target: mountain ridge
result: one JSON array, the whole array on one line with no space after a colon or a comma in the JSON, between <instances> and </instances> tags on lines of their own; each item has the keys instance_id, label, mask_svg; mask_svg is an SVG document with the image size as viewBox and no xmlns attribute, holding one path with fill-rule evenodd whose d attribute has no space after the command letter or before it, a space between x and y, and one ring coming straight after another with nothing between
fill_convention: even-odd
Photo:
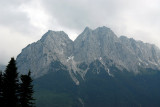
<instances>
[{"instance_id":1,"label":"mountain ridge","mask_svg":"<svg viewBox=\"0 0 160 107\"><path fill-rule=\"evenodd\" d=\"M33 82L35 91L36 105L38 107L47 107L51 106L62 107L124 107L132 106L137 107L143 106L141 107L159 107L160 105L159 98L160 100L160 62L160 50L154 45L137 41L132 38L123 37L117 37L112 30L106 27L100 27L93 30L86 27L84 31L79 35L75 41L72 41L65 32L61 31L56 32L54 31L49 31L43 35L43 36L40 40L29 45L21 51L16 60L19 73L27 73L30 68L34 78Z\"/></svg>"},{"instance_id":2,"label":"mountain ridge","mask_svg":"<svg viewBox=\"0 0 160 107\"><path fill-rule=\"evenodd\" d=\"M46 74L47 73L52 62L59 61L65 66L74 82L79 86L79 79L75 76L80 75L84 79L88 69L88 66L93 62L97 60L102 64L108 74L113 76L111 71L109 69L110 66L114 65L122 71L125 69L130 72L139 73L141 68L145 68L160 69L160 50L156 46L146 43L132 39L123 37L117 37L111 29L104 26L103 27L99 27L93 30L88 27L86 27L82 33L73 41L71 40L65 32L61 31L53 31L49 30L48 32L44 34L40 40L34 43L29 45L25 48L22 51L17 57L17 61L18 71L24 73L29 70L33 71L33 75L37 78ZM80 65L86 66L85 70L81 69Z\"/></svg>"}]
</instances>

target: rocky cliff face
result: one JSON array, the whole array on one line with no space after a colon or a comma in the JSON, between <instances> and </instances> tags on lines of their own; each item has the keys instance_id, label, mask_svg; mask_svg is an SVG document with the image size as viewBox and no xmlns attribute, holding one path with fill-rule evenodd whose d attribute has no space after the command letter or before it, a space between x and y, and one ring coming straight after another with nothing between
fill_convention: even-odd
<instances>
[{"instance_id":1,"label":"rocky cliff face","mask_svg":"<svg viewBox=\"0 0 160 107\"><path fill-rule=\"evenodd\" d=\"M37 77L44 75L48 70L51 63L57 60L62 62L65 63L64 61L65 61L72 52L73 50L73 41L70 40L68 36L68 35L61 31L60 32L48 31L40 40L35 43L29 45L25 48L22 51L18 56L16 61L17 61L18 70L21 72L25 73L26 72L30 69L32 71L34 71L33 74L36 78Z\"/></svg>"},{"instance_id":2,"label":"rocky cliff face","mask_svg":"<svg viewBox=\"0 0 160 107\"><path fill-rule=\"evenodd\" d=\"M117 67L120 71L125 70L136 73L140 72L140 69L145 68L160 69L160 50L154 45L149 44L138 41L122 36L118 38L113 31L106 27L100 27L94 30L87 27L77 38L74 42L69 39L68 35L61 31L57 32L53 31L48 31L40 40L35 43L29 45L25 48L22 51L17 57L17 61L18 71L25 73L30 69L35 77L39 77L47 73L51 67L51 63L58 61L65 66L74 82L75 82L78 86L79 82L76 75L80 75L84 80L87 70L88 72L89 65L95 61L99 61L108 74L113 77L112 72L109 68L113 65ZM56 69L53 70L56 71Z\"/></svg>"},{"instance_id":3,"label":"rocky cliff face","mask_svg":"<svg viewBox=\"0 0 160 107\"><path fill-rule=\"evenodd\" d=\"M139 67L154 68L159 69L160 50L155 46L150 44L144 43L140 41L135 41L134 39L130 39L124 36L121 36L119 39L109 28L103 27L101 27L94 30L87 28L84 31L74 42L74 46L75 50L74 49L75 60L78 61L83 62L90 63L95 60L98 59L102 61L105 61L107 57L107 59L111 59L117 66L122 67L128 70L129 71L137 72L139 71Z\"/></svg>"}]
</instances>

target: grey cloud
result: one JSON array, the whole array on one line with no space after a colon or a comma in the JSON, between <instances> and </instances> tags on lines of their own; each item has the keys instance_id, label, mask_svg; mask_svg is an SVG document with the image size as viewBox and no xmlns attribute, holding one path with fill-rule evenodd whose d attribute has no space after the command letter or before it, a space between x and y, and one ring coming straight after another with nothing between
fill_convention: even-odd
<instances>
[{"instance_id":1,"label":"grey cloud","mask_svg":"<svg viewBox=\"0 0 160 107\"><path fill-rule=\"evenodd\" d=\"M114 23L119 19L120 19L123 12L123 11L132 4L126 0L97 0L91 1L93 0L89 0L83 1L85 0L80 1L76 0L63 0L59 1L55 0L43 0L43 3L44 5L53 17L54 18L56 18L61 25L64 26L68 27L72 29L83 29L87 26L96 27L99 25L104 25L109 23ZM127 4L129 5L126 5Z\"/></svg>"},{"instance_id":2,"label":"grey cloud","mask_svg":"<svg viewBox=\"0 0 160 107\"><path fill-rule=\"evenodd\" d=\"M20 8L21 5L26 3L30 1L31 0L26 1L28 0L3 0L5 1L1 1L0 4L0 15L1 13L0 22L0 26L8 27L9 28L14 29L14 30L19 32L28 34L29 35L33 29L35 29L37 28L34 28L34 25L33 27L29 21L30 21L30 20L25 12L21 11Z\"/></svg>"},{"instance_id":3,"label":"grey cloud","mask_svg":"<svg viewBox=\"0 0 160 107\"><path fill-rule=\"evenodd\" d=\"M43 5L53 18L57 20L60 25L65 27L76 31L79 33L87 26L88 26L94 29L95 28L99 26L105 26L103 25L110 27L118 35L124 35L145 41L145 42L156 43L160 48L160 42L158 39L154 39L159 37L160 33L159 29L160 27L160 19L159 21L160 13L160 1L156 0L93 0L63 0L59 1L55 0L42 0L43 4ZM146 34L147 35L142 35L142 34ZM149 34L149 37L145 37L148 36Z\"/></svg>"},{"instance_id":4,"label":"grey cloud","mask_svg":"<svg viewBox=\"0 0 160 107\"><path fill-rule=\"evenodd\" d=\"M27 36L33 36L31 34L34 28L29 21L30 20L27 16L26 13L22 12L19 7L24 3L26 3L29 1L21 0L1 0L0 3L0 39L0 64L5 64L9 61L10 57L16 57L17 55L24 46L28 44L30 40ZM28 42L27 44L25 43Z\"/></svg>"},{"instance_id":5,"label":"grey cloud","mask_svg":"<svg viewBox=\"0 0 160 107\"><path fill-rule=\"evenodd\" d=\"M123 35L147 42L154 43L160 47L160 29L159 31L160 25L160 0L0 0L0 28L10 29L16 33L13 35L2 35L8 37L15 36L18 32L22 37L26 36L34 41L38 40L32 39L36 35L38 39L41 36L39 32L43 31L45 29L41 29L43 23L40 23L41 27L34 26L32 20L31 22L31 17L29 17L27 12L23 11L19 7L25 4L26 5L30 6L30 3L35 2L32 6L34 7L34 5L39 3L42 8L46 14L50 16L50 20L46 19L48 23L44 25L46 32L48 28L49 29L53 30L61 28L60 30L63 30L68 33L71 38L72 31L77 34L81 33L86 26L87 26L93 29L100 26L105 26L110 27L118 36ZM0 47L2 51L11 52L6 50L13 44L8 44L10 45L2 47L2 42ZM7 55L0 53L0 59L4 60L6 56L7 57L12 54ZM17 54L23 47L18 47L16 52L13 52L13 55ZM0 39L3 39L1 34L2 34L0 30ZM17 45L22 45L19 41ZM18 40L19 36L14 40ZM35 22L38 23L40 22ZM15 43L17 42L12 42Z\"/></svg>"}]
</instances>

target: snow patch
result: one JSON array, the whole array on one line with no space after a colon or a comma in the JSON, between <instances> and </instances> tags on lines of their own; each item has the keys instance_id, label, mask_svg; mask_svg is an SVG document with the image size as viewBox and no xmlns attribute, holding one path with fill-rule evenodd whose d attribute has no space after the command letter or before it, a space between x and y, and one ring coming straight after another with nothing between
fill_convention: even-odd
<instances>
[{"instance_id":1,"label":"snow patch","mask_svg":"<svg viewBox=\"0 0 160 107\"><path fill-rule=\"evenodd\" d=\"M79 82L72 72L73 71L69 70L69 73L72 79L76 84L77 85L79 85Z\"/></svg>"},{"instance_id":2,"label":"snow patch","mask_svg":"<svg viewBox=\"0 0 160 107\"><path fill-rule=\"evenodd\" d=\"M80 98L78 98L79 102L83 105L81 106L84 107L84 103L82 99Z\"/></svg>"},{"instance_id":3,"label":"snow patch","mask_svg":"<svg viewBox=\"0 0 160 107\"><path fill-rule=\"evenodd\" d=\"M114 75L110 73L110 71L107 67L107 72L109 75L110 76L114 77Z\"/></svg>"},{"instance_id":4,"label":"snow patch","mask_svg":"<svg viewBox=\"0 0 160 107\"><path fill-rule=\"evenodd\" d=\"M67 60L67 62L74 59L74 56L69 56Z\"/></svg>"},{"instance_id":5,"label":"snow patch","mask_svg":"<svg viewBox=\"0 0 160 107\"><path fill-rule=\"evenodd\" d=\"M106 66L102 59L102 57L99 58L99 59L101 63L105 68L106 71L109 75L110 76L114 77L114 75L110 73L110 71Z\"/></svg>"},{"instance_id":6,"label":"snow patch","mask_svg":"<svg viewBox=\"0 0 160 107\"><path fill-rule=\"evenodd\" d=\"M138 60L141 62L144 62L139 58L138 56Z\"/></svg>"},{"instance_id":7,"label":"snow patch","mask_svg":"<svg viewBox=\"0 0 160 107\"><path fill-rule=\"evenodd\" d=\"M100 57L99 60L102 60L102 57Z\"/></svg>"},{"instance_id":8,"label":"snow patch","mask_svg":"<svg viewBox=\"0 0 160 107\"><path fill-rule=\"evenodd\" d=\"M158 64L149 60L148 61L148 62L154 65L158 65Z\"/></svg>"},{"instance_id":9,"label":"snow patch","mask_svg":"<svg viewBox=\"0 0 160 107\"><path fill-rule=\"evenodd\" d=\"M80 83L76 77L78 70L77 66L77 62L74 61L74 55L73 57L72 55L68 57L65 63L65 65L67 65L69 73L72 79L75 83L77 85L81 84Z\"/></svg>"},{"instance_id":10,"label":"snow patch","mask_svg":"<svg viewBox=\"0 0 160 107\"><path fill-rule=\"evenodd\" d=\"M141 65L141 63L137 63L139 64L140 67Z\"/></svg>"}]
</instances>

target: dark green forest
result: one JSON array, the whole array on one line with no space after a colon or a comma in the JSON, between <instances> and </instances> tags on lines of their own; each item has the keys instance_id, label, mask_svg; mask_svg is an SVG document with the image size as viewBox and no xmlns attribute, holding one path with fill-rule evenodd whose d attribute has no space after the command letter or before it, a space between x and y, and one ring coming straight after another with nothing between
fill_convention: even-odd
<instances>
[{"instance_id":1,"label":"dark green forest","mask_svg":"<svg viewBox=\"0 0 160 107\"><path fill-rule=\"evenodd\" d=\"M108 74L103 67L99 66L100 73L98 74L94 65L97 64L101 64L97 62L93 62L93 63L89 65L89 69L86 75L84 80L80 78L81 77L77 75L77 79L78 77L80 81L80 85L76 85L70 77L67 70L62 70L62 69L56 72L52 72L52 69L50 69L49 73L44 76L39 78L34 81L35 87L36 93L35 91L36 103L37 107L159 107L160 105L160 71L151 69L145 69L141 70L141 73L137 74L132 73L125 70L123 71L118 70L114 65L109 68L112 72L113 75L114 73L114 77L109 76ZM61 66L61 64L56 63L56 67ZM85 64L81 66L81 67L85 69L86 65Z\"/></svg>"},{"instance_id":2,"label":"dark green forest","mask_svg":"<svg viewBox=\"0 0 160 107\"><path fill-rule=\"evenodd\" d=\"M76 85L71 78L65 66L63 66L58 60L52 63L47 74L43 76L36 79L32 80L30 71L25 75L21 75L17 72L16 63L13 57L6 68L5 72L0 72L0 107L35 107L33 106L40 107L160 107L160 71L151 69L144 69L140 68L141 72L137 74L128 71L124 69L123 71L119 70L115 65L109 67L111 72L114 76L110 76L103 67L99 61L95 61L89 65L87 65L84 63L79 66L80 68L85 70L87 67L89 68L83 80L80 75L76 75L80 83L79 85ZM53 71L54 69L60 69L54 73ZM97 75L97 70L101 71Z\"/></svg>"}]
</instances>

